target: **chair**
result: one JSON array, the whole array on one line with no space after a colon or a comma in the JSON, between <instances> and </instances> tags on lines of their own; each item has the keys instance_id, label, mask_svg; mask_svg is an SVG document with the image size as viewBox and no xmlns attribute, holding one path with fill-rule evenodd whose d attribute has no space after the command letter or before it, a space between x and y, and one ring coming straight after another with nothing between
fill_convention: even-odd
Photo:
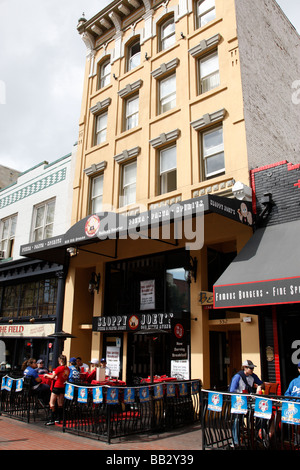
<instances>
[{"instance_id":1,"label":"chair","mask_svg":"<svg viewBox=\"0 0 300 470\"><path fill-rule=\"evenodd\" d=\"M265 382L265 395L277 395L279 384L280 383L275 383Z\"/></svg>"}]
</instances>

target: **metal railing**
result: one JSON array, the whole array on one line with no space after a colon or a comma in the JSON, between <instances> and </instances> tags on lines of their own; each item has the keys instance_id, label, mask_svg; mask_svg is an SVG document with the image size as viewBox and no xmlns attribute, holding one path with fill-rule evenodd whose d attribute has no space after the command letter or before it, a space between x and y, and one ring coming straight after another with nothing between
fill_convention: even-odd
<instances>
[{"instance_id":1,"label":"metal railing","mask_svg":"<svg viewBox=\"0 0 300 470\"><path fill-rule=\"evenodd\" d=\"M31 420L36 421L37 418L46 419L48 414L49 408L47 405L43 404L36 393L32 390L30 378L22 377L13 377L6 375L1 378L2 382L4 378L9 389L1 387L0 394L0 414L4 414L11 418L17 419L23 421L30 422Z\"/></svg>"},{"instance_id":2,"label":"metal railing","mask_svg":"<svg viewBox=\"0 0 300 470\"><path fill-rule=\"evenodd\" d=\"M78 402L81 386L75 386L73 400L65 399L64 404L64 411L63 430L109 442L114 438L139 433L168 430L180 426L200 421L201 414L200 405L200 381L182 381L174 383L174 396L168 396L167 387L169 383L162 383L162 395L158 398L154 394L155 385L152 384L132 387L134 395L130 403L126 401L124 394L127 387L118 387L102 386L102 393L103 398L101 403L95 403L93 399L93 390L96 386L88 386L87 398L85 403ZM109 403L108 395L109 389L117 390L118 401L113 404ZM149 394L145 399L141 398L140 389L148 389ZM182 383L186 384L186 391L184 395L179 391Z\"/></svg>"},{"instance_id":3,"label":"metal railing","mask_svg":"<svg viewBox=\"0 0 300 470\"><path fill-rule=\"evenodd\" d=\"M240 397L247 397L246 413L234 413L232 406L232 397L240 396L237 394L205 390L201 390L201 397L202 407L201 416L202 438L202 449L235 449L258 450L300 450L300 425L291 423L284 422L282 418L283 404L287 405L300 404L300 398L281 396L267 396L249 395L241 394ZM257 399L263 403L262 409L267 408L266 400L271 400L270 410L270 414L268 418L262 417L257 413L255 404ZM213 394L216 398L217 394L222 394L222 406L220 410L216 410L209 399L209 394Z\"/></svg>"}]
</instances>

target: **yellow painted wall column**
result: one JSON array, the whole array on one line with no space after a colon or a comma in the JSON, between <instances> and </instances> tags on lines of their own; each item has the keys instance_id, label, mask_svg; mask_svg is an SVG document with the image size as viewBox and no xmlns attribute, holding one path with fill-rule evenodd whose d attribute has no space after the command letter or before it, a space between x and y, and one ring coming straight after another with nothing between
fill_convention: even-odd
<instances>
[{"instance_id":1,"label":"yellow painted wall column","mask_svg":"<svg viewBox=\"0 0 300 470\"><path fill-rule=\"evenodd\" d=\"M210 380L209 342L208 310L204 310L199 303L199 291L207 289L207 251L205 246L202 250L195 252L191 252L191 256L197 256L198 262L198 270L196 283L192 280L190 287L191 291L191 379L197 378L202 380L203 384L209 388Z\"/></svg>"}]
</instances>

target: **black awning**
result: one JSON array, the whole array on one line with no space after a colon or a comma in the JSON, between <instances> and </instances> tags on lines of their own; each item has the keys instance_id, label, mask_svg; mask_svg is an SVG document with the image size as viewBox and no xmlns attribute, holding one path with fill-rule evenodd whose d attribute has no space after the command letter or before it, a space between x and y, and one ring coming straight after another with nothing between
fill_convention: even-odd
<instances>
[{"instance_id":1,"label":"black awning","mask_svg":"<svg viewBox=\"0 0 300 470\"><path fill-rule=\"evenodd\" d=\"M214 285L214 308L230 308L293 303L300 302L300 245L299 241L300 227L300 220L258 229L233 261Z\"/></svg>"},{"instance_id":2,"label":"black awning","mask_svg":"<svg viewBox=\"0 0 300 470\"><path fill-rule=\"evenodd\" d=\"M33 258L55 261L62 263L66 258L66 249L73 246L78 248L102 241L107 240L114 240L134 233L138 234L156 227L183 221L183 220L204 214L215 213L248 226L252 227L252 204L249 202L240 201L234 198L227 198L214 195L204 195L203 197L199 197L155 208L137 215L131 215L113 212L104 212L90 215L79 221L75 224L64 234L54 237L36 242L29 243L20 247L20 255ZM157 231L153 237L157 239Z\"/></svg>"}]
</instances>

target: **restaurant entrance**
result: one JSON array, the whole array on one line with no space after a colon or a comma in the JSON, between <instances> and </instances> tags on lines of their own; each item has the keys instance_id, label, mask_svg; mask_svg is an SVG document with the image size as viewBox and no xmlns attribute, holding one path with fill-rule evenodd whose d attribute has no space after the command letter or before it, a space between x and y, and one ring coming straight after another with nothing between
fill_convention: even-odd
<instances>
[{"instance_id":1,"label":"restaurant entrance","mask_svg":"<svg viewBox=\"0 0 300 470\"><path fill-rule=\"evenodd\" d=\"M151 348L153 348L153 375L170 375L170 347L169 334L154 333L152 334L128 334L128 340L127 375L127 382L132 383L139 382L139 378L146 378L149 376L150 372Z\"/></svg>"}]
</instances>

